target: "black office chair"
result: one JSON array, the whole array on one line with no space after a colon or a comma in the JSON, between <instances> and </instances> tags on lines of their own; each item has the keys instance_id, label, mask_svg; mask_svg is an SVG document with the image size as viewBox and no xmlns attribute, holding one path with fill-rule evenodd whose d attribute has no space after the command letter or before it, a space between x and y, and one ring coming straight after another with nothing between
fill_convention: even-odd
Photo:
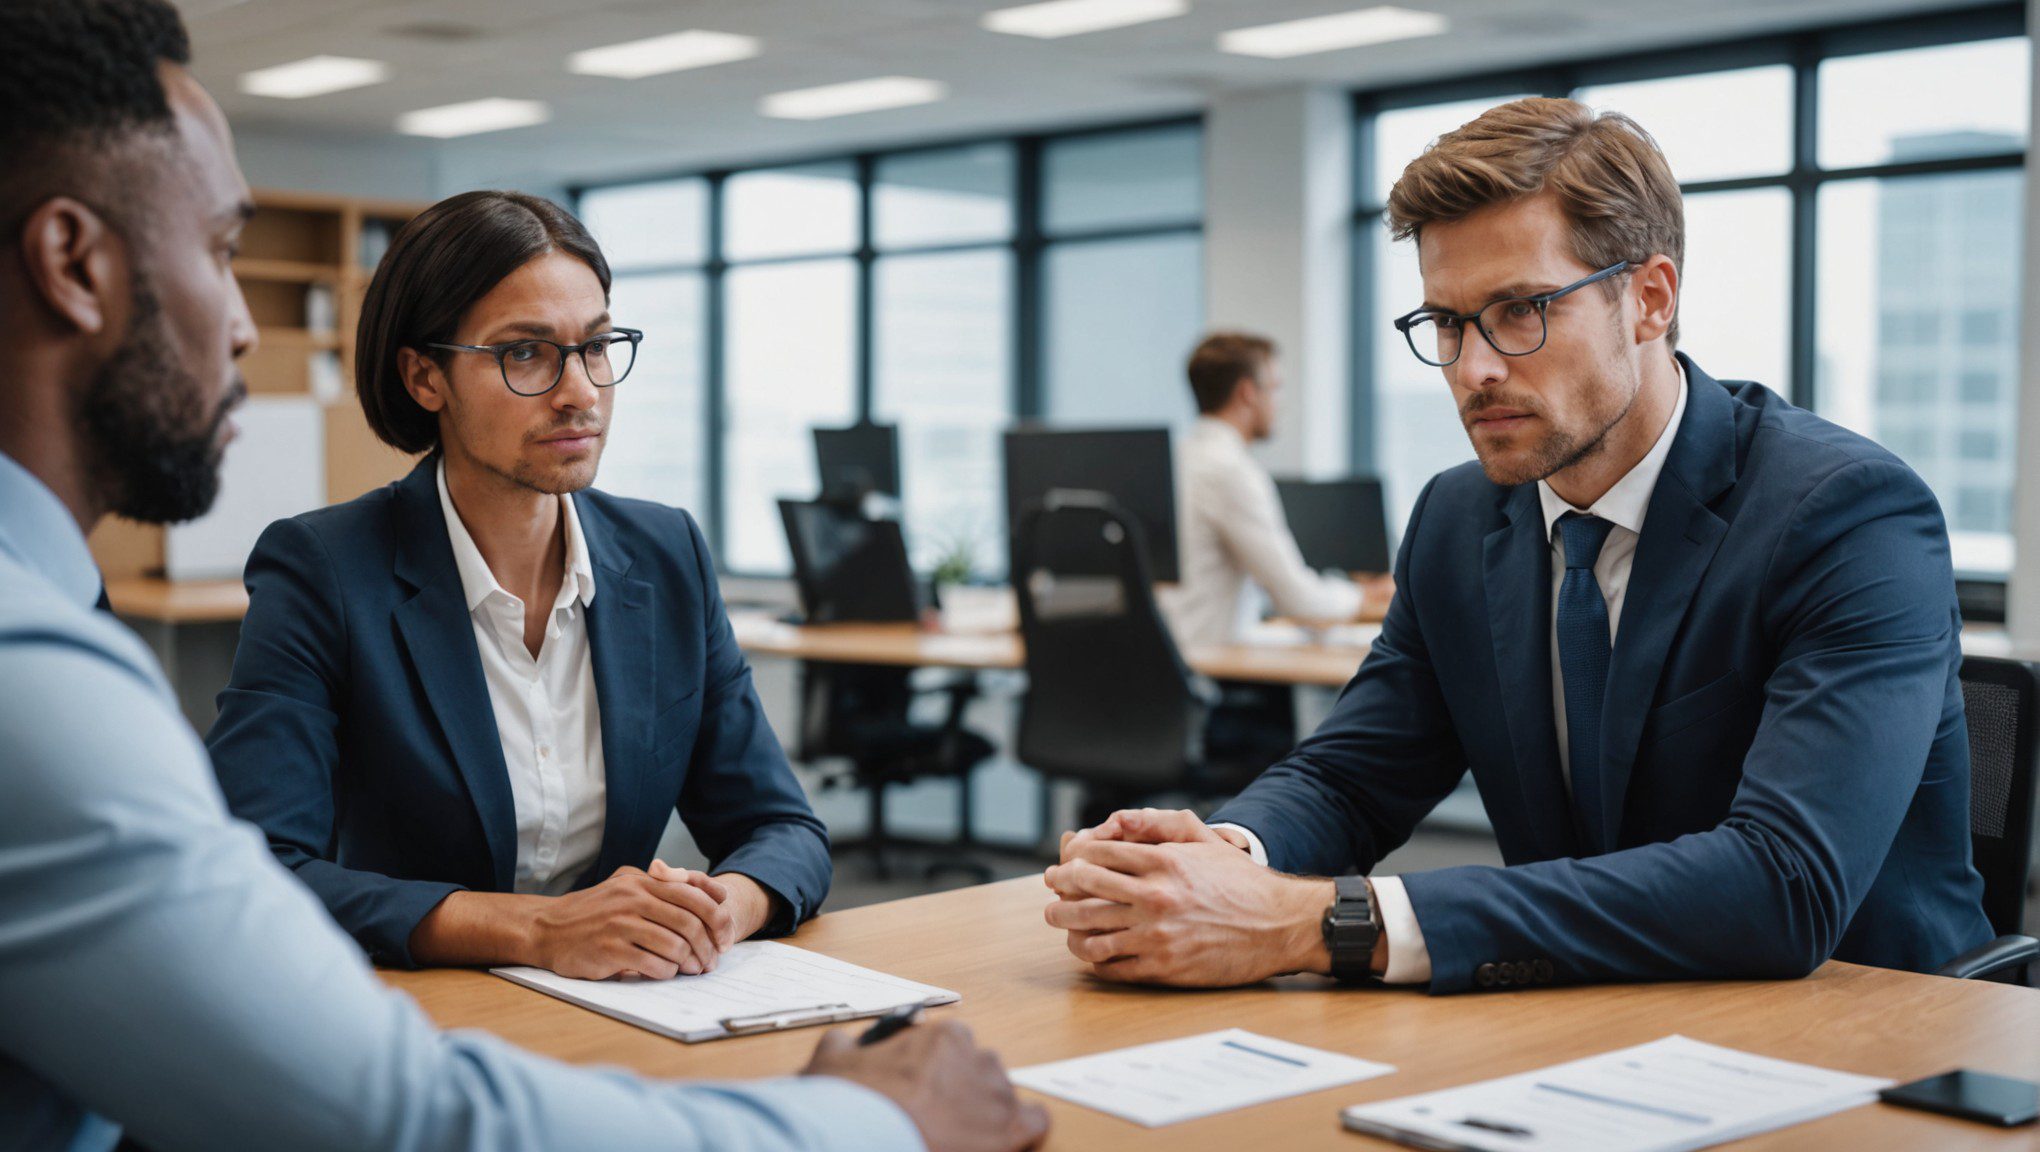
<instances>
[{"instance_id":1,"label":"black office chair","mask_svg":"<svg viewBox=\"0 0 2040 1152\"><path fill-rule=\"evenodd\" d=\"M1018 758L1050 780L1069 779L1086 785L1083 823L1094 824L1109 812L1165 791L1204 789L1204 725L1216 693L1183 660L1156 606L1139 522L1101 493L1056 491L1022 515L1013 546L1015 582L1028 677L1017 739ZM1052 839L1051 815L1043 804L1043 840Z\"/></svg>"},{"instance_id":2,"label":"black office chair","mask_svg":"<svg viewBox=\"0 0 2040 1152\"><path fill-rule=\"evenodd\" d=\"M963 726L964 715L978 688L974 676L952 677L927 690L915 687L914 668L809 662L801 667L799 759L808 763L842 761L846 770L823 774L823 789L848 786L865 789L868 799L868 833L860 839L836 841L831 846L836 853L868 852L880 879L892 877L891 851L901 847L932 848L939 853L925 870L929 876L956 871L987 883L993 872L968 854L974 846L971 773L997 752L991 740ZM890 786L931 778L954 778L957 789L957 833L953 841L935 842L895 836L886 827L885 794ZM948 697L945 719L936 725L914 720L911 714L916 699L932 693Z\"/></svg>"},{"instance_id":3,"label":"black office chair","mask_svg":"<svg viewBox=\"0 0 2040 1152\"><path fill-rule=\"evenodd\" d=\"M2030 984L2040 955L2040 941L2023 934L2034 828L2036 750L2040 752L2040 669L2025 661L1966 656L1960 672L1970 744L1972 858L1984 881L1984 910L1998 938L1954 959L1938 970L1938 974L1960 978L1990 978Z\"/></svg>"}]
</instances>

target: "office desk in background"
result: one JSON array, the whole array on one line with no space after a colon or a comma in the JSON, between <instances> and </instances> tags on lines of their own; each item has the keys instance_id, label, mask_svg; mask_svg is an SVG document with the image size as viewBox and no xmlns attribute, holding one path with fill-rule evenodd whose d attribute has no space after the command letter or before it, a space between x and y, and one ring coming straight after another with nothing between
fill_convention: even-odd
<instances>
[{"instance_id":1,"label":"office desk in background","mask_svg":"<svg viewBox=\"0 0 2040 1152\"><path fill-rule=\"evenodd\" d=\"M740 646L753 657L976 670L1021 670L1025 651L1017 632L928 632L907 624L842 624L803 626L784 624L767 611L736 609L729 615ZM1315 639L1293 625L1274 624L1257 631L1250 642L1192 648L1183 655L1198 673L1220 680L1340 688L1352 677L1378 628L1373 625L1338 627ZM179 582L144 578L112 581L107 591L117 613L138 627L183 690L184 670L176 631L182 628L214 629L238 623L247 610L247 594L239 581ZM2011 655L2011 644L2002 626L1970 626L1964 630L1964 650L1984 655ZM209 724L210 694L187 703L187 712L201 703Z\"/></svg>"},{"instance_id":2,"label":"office desk in background","mask_svg":"<svg viewBox=\"0 0 2040 1152\"><path fill-rule=\"evenodd\" d=\"M906 624L845 624L798 626L781 623L768 612L738 609L730 614L739 644L749 655L818 661L982 670L1018 670L1024 666L1024 650L1017 632L957 633L926 632ZM1356 669L1375 630L1367 627L1334 630L1330 641L1317 642L1273 628L1259 642L1201 647L1185 652L1186 660L1200 673L1218 679L1332 687L1342 687ZM249 602L244 587L235 581L180 582L143 578L110 582L108 592L117 614L159 633L172 645L171 628L238 623Z\"/></svg>"},{"instance_id":3,"label":"office desk in background","mask_svg":"<svg viewBox=\"0 0 2040 1152\"><path fill-rule=\"evenodd\" d=\"M739 644L748 655L828 662L860 663L973 670L1018 670L1024 667L1024 646L1015 632L967 633L928 632L910 624L788 625L764 613L733 611L730 619ZM1353 676L1377 628L1336 629L1333 640L1317 642L1272 629L1261 642L1197 647L1187 650L1183 656L1195 671L1215 679L1338 688Z\"/></svg>"},{"instance_id":4,"label":"office desk in background","mask_svg":"<svg viewBox=\"0 0 2040 1152\"><path fill-rule=\"evenodd\" d=\"M789 942L963 995L961 1005L931 1011L930 1019L959 1018L1014 1067L1232 1027L1397 1065L1397 1074L1154 1131L1045 1097L1056 1122L1048 1148L1245 1152L1252 1149L1386 1149L1394 1146L1340 1130L1341 1107L1524 1071L1678 1033L1760 1054L1905 1081L1963 1066L2040 1080L2040 992L1834 963L1802 981L1697 983L1546 989L1433 998L1411 989L1341 989L1314 977L1291 978L1244 990L1185 992L1112 986L1091 979L1040 916L1051 896L1036 877L821 915ZM803 1066L822 1032L814 1029L686 1046L474 971L383 972L386 982L409 993L443 1026L483 1028L526 1048L574 1063L619 1065L660 1077L721 1078L792 1074ZM1754 1150L2006 1150L2034 1148L2035 1129L2002 1130L1874 1104L1725 1147Z\"/></svg>"}]
</instances>

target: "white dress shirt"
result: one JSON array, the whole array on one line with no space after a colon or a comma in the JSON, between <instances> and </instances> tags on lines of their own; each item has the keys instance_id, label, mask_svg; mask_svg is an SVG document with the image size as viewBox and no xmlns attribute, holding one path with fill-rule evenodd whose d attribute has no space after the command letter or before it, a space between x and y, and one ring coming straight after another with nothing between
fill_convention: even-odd
<instances>
[{"instance_id":1,"label":"white dress shirt","mask_svg":"<svg viewBox=\"0 0 2040 1152\"><path fill-rule=\"evenodd\" d=\"M1326 576L1309 569L1288 527L1274 480L1252 455L1242 434L1225 420L1202 416L1181 441L1179 512L1180 583L1161 600L1178 644L1187 647L1231 642L1255 618L1258 601L1250 592L1250 582L1264 591L1278 614L1305 621L1333 623L1354 619L1362 605L1362 589L1349 578Z\"/></svg>"},{"instance_id":2,"label":"white dress shirt","mask_svg":"<svg viewBox=\"0 0 2040 1152\"><path fill-rule=\"evenodd\" d=\"M559 496L565 531L566 570L536 659L524 643L525 602L501 588L452 503L442 461L438 473L439 494L472 625L511 789L516 822L515 892L558 896L570 890L600 852L606 817L606 771L585 613L597 593L592 564L573 498Z\"/></svg>"},{"instance_id":3,"label":"white dress shirt","mask_svg":"<svg viewBox=\"0 0 2040 1152\"><path fill-rule=\"evenodd\" d=\"M1678 368L1678 393L1674 412L1647 455L1587 509L1575 509L1541 480L1536 482L1552 558L1552 610L1549 642L1554 712L1559 755L1570 793L1570 770L1563 683L1556 634L1557 591L1566 570L1563 542L1556 529L1557 519L1572 510L1610 521L1613 525L1593 568L1608 610L1612 648L1636 548L1648 506L1686 408L1688 388L1682 363ZM1373 877L1373 890L1388 941L1389 959L1383 982L1395 984L1429 982L1432 967L1421 929L1400 878L1393 876ZM1246 837L1254 861L1267 865L1265 845L1251 829L1222 823L1213 827L1236 829Z\"/></svg>"}]
</instances>

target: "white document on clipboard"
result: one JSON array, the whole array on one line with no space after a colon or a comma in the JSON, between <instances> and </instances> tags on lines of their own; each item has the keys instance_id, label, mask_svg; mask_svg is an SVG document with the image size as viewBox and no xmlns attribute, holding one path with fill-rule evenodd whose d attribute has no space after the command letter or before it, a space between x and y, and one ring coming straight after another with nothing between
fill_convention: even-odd
<instances>
[{"instance_id":1,"label":"white document on clipboard","mask_svg":"<svg viewBox=\"0 0 2040 1152\"><path fill-rule=\"evenodd\" d=\"M494 975L636 1026L689 1043L875 1016L913 1003L933 1007L961 1000L956 992L900 979L801 948L770 941L745 941L725 952L712 973L663 980L580 980L529 967L495 968Z\"/></svg>"},{"instance_id":2,"label":"white document on clipboard","mask_svg":"<svg viewBox=\"0 0 2040 1152\"><path fill-rule=\"evenodd\" d=\"M1686 1152L1817 1118L1873 1100L1875 1092L1893 1082L1763 1057L1674 1035L1660 1040L1530 1072L1420 1095L1349 1107L1343 1114L1345 1127L1419 1148L1466 1152Z\"/></svg>"}]
</instances>

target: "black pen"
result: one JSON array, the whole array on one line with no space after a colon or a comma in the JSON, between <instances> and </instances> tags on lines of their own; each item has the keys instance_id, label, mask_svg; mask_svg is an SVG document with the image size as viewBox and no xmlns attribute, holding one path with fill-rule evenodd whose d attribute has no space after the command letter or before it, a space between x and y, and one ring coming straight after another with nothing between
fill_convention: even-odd
<instances>
[{"instance_id":1,"label":"black pen","mask_svg":"<svg viewBox=\"0 0 2040 1152\"><path fill-rule=\"evenodd\" d=\"M923 1007L920 1003L914 1003L891 1010L881 1017L859 1037L858 1046L869 1046L885 1040L915 1023Z\"/></svg>"}]
</instances>

